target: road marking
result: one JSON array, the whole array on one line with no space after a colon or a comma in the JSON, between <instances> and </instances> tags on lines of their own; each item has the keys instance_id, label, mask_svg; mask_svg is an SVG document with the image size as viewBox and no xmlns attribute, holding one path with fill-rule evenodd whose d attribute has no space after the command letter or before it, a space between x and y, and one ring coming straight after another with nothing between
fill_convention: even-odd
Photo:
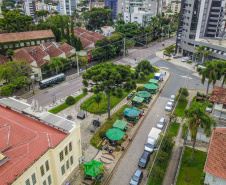
<instances>
[{"instance_id":1,"label":"road marking","mask_svg":"<svg viewBox=\"0 0 226 185\"><path fill-rule=\"evenodd\" d=\"M193 78L186 76L182 76L181 77L190 79L194 79Z\"/></svg>"},{"instance_id":2,"label":"road marking","mask_svg":"<svg viewBox=\"0 0 226 185\"><path fill-rule=\"evenodd\" d=\"M158 67L164 69L168 69L170 68L164 67Z\"/></svg>"}]
</instances>

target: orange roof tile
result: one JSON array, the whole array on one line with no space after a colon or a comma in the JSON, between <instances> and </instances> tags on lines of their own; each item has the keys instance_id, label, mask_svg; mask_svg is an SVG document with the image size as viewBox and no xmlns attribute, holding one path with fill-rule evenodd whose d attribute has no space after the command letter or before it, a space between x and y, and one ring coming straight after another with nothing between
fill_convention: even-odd
<instances>
[{"instance_id":1,"label":"orange roof tile","mask_svg":"<svg viewBox=\"0 0 226 185\"><path fill-rule=\"evenodd\" d=\"M33 39L51 38L54 38L55 37L51 30L40 30L36 31L32 31L22 32L10 33L6 33L0 34L0 43L3 42L17 41Z\"/></svg>"},{"instance_id":2,"label":"orange roof tile","mask_svg":"<svg viewBox=\"0 0 226 185\"><path fill-rule=\"evenodd\" d=\"M18 61L21 60L25 60L29 63L32 63L34 60L34 58L33 58L29 55L25 49L22 49L20 50L12 56L12 58Z\"/></svg>"},{"instance_id":3,"label":"orange roof tile","mask_svg":"<svg viewBox=\"0 0 226 185\"><path fill-rule=\"evenodd\" d=\"M52 45L47 47L44 51L48 54L49 54L50 57L57 57L63 53L63 51L62 51L56 47L56 46L52 44Z\"/></svg>"},{"instance_id":4,"label":"orange roof tile","mask_svg":"<svg viewBox=\"0 0 226 185\"><path fill-rule=\"evenodd\" d=\"M42 59L38 61L37 60L37 65L40 66L47 62L49 63L51 61L48 60Z\"/></svg>"},{"instance_id":5,"label":"orange roof tile","mask_svg":"<svg viewBox=\"0 0 226 185\"><path fill-rule=\"evenodd\" d=\"M213 175L221 178L226 179L226 128L215 128L211 137L210 144L207 152L208 154L204 170L204 172L209 173Z\"/></svg>"},{"instance_id":6,"label":"orange roof tile","mask_svg":"<svg viewBox=\"0 0 226 185\"><path fill-rule=\"evenodd\" d=\"M49 149L49 143L51 148L55 147L68 135L65 133L60 131L46 125L40 122L36 121L21 114L10 110L0 106L0 151L7 150L3 154L8 157L8 161L0 167L0 185L6 185L11 183L15 180L31 165ZM8 138L9 128L10 130L9 140ZM50 142L48 142L48 137L49 139ZM10 148L6 150L9 146Z\"/></svg>"},{"instance_id":7,"label":"orange roof tile","mask_svg":"<svg viewBox=\"0 0 226 185\"><path fill-rule=\"evenodd\" d=\"M214 86L214 88L209 99L212 103L213 102L221 104L226 104L226 88L217 86Z\"/></svg>"},{"instance_id":8,"label":"orange roof tile","mask_svg":"<svg viewBox=\"0 0 226 185\"><path fill-rule=\"evenodd\" d=\"M41 60L42 59L48 55L47 53L43 51L40 47L34 47L33 49L28 52L31 57L33 58L37 61Z\"/></svg>"},{"instance_id":9,"label":"orange roof tile","mask_svg":"<svg viewBox=\"0 0 226 185\"><path fill-rule=\"evenodd\" d=\"M2 55L0 55L0 65L2 65L9 61L9 60L6 56Z\"/></svg>"},{"instance_id":10,"label":"orange roof tile","mask_svg":"<svg viewBox=\"0 0 226 185\"><path fill-rule=\"evenodd\" d=\"M62 44L61 46L57 47L64 52L67 53L73 50L74 48L75 50L75 48L66 43Z\"/></svg>"}]
</instances>

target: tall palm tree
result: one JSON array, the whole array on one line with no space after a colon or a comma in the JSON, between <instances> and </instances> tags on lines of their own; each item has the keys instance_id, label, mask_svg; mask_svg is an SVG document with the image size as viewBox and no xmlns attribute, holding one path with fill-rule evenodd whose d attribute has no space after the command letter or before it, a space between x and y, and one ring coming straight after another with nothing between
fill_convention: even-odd
<instances>
[{"instance_id":1,"label":"tall palm tree","mask_svg":"<svg viewBox=\"0 0 226 185\"><path fill-rule=\"evenodd\" d=\"M188 127L191 132L191 138L193 141L193 147L192 151L191 160L193 160L194 149L196 141L196 138L199 126L200 126L203 128L206 135L208 137L211 135L212 131L212 127L216 127L217 124L215 120L205 112L206 106L208 106L209 102L202 103L196 102L192 104L191 104L190 108L186 109L184 113L184 117L182 118L187 118L186 123Z\"/></svg>"},{"instance_id":2,"label":"tall palm tree","mask_svg":"<svg viewBox=\"0 0 226 185\"><path fill-rule=\"evenodd\" d=\"M202 58L202 64L204 61L204 56L205 48L207 47L203 46L196 46L198 47L194 48L196 51L193 55L193 56L198 55L200 55L198 56Z\"/></svg>"},{"instance_id":3,"label":"tall palm tree","mask_svg":"<svg viewBox=\"0 0 226 185\"><path fill-rule=\"evenodd\" d=\"M202 74L202 79L201 81L203 85L205 82L206 77L208 79L207 86L206 95L205 102L207 99L208 94L209 86L212 82L214 86L216 82L218 77L216 69L217 69L216 65L212 62L213 63L209 63L206 67L207 68L202 69L199 73L201 76Z\"/></svg>"},{"instance_id":4,"label":"tall palm tree","mask_svg":"<svg viewBox=\"0 0 226 185\"><path fill-rule=\"evenodd\" d=\"M222 79L222 85L221 83L222 88L223 86L226 81L226 61L221 60L217 60L215 59L211 62L214 63L216 66L217 76L217 80L221 81L220 80Z\"/></svg>"},{"instance_id":5,"label":"tall palm tree","mask_svg":"<svg viewBox=\"0 0 226 185\"><path fill-rule=\"evenodd\" d=\"M204 56L206 56L207 60L209 60L208 57L213 51L208 50L204 50Z\"/></svg>"},{"instance_id":6,"label":"tall palm tree","mask_svg":"<svg viewBox=\"0 0 226 185\"><path fill-rule=\"evenodd\" d=\"M51 58L51 62L48 64L48 68L49 66L50 70L55 69L56 73L57 75L59 70L60 70L60 66L62 68L64 68L64 66L63 62L62 62L60 57L54 57L56 58Z\"/></svg>"}]
</instances>

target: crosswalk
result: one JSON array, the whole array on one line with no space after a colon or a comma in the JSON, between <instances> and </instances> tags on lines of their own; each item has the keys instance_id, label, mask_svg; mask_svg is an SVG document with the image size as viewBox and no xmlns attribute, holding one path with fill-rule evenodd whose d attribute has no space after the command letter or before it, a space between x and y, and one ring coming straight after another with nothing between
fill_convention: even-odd
<instances>
[{"instance_id":1,"label":"crosswalk","mask_svg":"<svg viewBox=\"0 0 226 185\"><path fill-rule=\"evenodd\" d=\"M153 58L149 60L151 65L152 64L153 64L161 60L160 58L156 57L154 58Z\"/></svg>"},{"instance_id":2,"label":"crosswalk","mask_svg":"<svg viewBox=\"0 0 226 185\"><path fill-rule=\"evenodd\" d=\"M126 57L123 59L127 62L134 64L136 64L136 61L132 59Z\"/></svg>"}]
</instances>

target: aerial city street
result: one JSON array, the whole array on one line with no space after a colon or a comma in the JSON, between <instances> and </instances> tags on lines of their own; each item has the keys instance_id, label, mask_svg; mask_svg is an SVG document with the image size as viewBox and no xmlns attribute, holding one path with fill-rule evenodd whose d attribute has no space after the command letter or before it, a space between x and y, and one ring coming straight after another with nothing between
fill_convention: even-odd
<instances>
[{"instance_id":1,"label":"aerial city street","mask_svg":"<svg viewBox=\"0 0 226 185\"><path fill-rule=\"evenodd\" d=\"M146 0L95 0L91 1L63 0L34 1L30 0L1 0L0 5L0 167L0 185L128 185L226 185L226 13L226 0Z\"/></svg>"}]
</instances>

